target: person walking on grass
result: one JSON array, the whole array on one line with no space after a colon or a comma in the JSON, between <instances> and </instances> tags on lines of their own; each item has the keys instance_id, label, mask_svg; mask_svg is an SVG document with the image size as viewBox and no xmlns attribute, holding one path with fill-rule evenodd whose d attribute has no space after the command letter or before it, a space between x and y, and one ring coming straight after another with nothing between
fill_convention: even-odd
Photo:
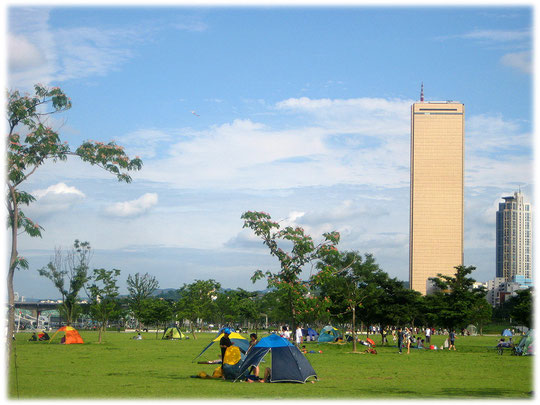
<instances>
[{"instance_id":1,"label":"person walking on grass","mask_svg":"<svg viewBox=\"0 0 540 405\"><path fill-rule=\"evenodd\" d=\"M451 330L449 334L449 348L448 350L454 349L454 351L456 350L455 345L455 340L456 336L455 334L455 330Z\"/></svg>"}]
</instances>

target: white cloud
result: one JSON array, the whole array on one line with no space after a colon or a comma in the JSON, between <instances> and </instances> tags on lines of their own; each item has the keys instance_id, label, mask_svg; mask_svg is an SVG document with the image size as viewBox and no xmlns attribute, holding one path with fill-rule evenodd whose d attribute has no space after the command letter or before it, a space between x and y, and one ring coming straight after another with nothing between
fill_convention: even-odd
<instances>
[{"instance_id":1,"label":"white cloud","mask_svg":"<svg viewBox=\"0 0 540 405\"><path fill-rule=\"evenodd\" d=\"M123 217L133 217L141 215L147 212L154 206L158 203L158 195L155 193L147 193L137 199L129 201L116 203L111 206L107 207L105 210L106 213L112 216Z\"/></svg>"},{"instance_id":2,"label":"white cloud","mask_svg":"<svg viewBox=\"0 0 540 405\"><path fill-rule=\"evenodd\" d=\"M11 70L25 71L31 69L41 66L46 60L43 54L37 46L29 41L28 39L21 35L8 34L8 44L9 66Z\"/></svg>"},{"instance_id":3,"label":"white cloud","mask_svg":"<svg viewBox=\"0 0 540 405\"><path fill-rule=\"evenodd\" d=\"M84 193L79 190L75 187L69 186L62 182L43 189L38 189L30 192L37 200L24 210L31 216L35 217L56 212L64 212L70 209L75 205L80 202L86 197Z\"/></svg>"},{"instance_id":4,"label":"white cloud","mask_svg":"<svg viewBox=\"0 0 540 405\"><path fill-rule=\"evenodd\" d=\"M10 61L9 86L24 89L32 88L33 84L39 82L47 85L54 81L59 81L96 75L102 75L114 69L133 55L130 50L132 42L138 40L143 34L141 30L127 29L102 29L82 27L66 29L55 29L49 25L49 10L44 8L20 8L11 8L9 17L10 21L8 41L8 57ZM18 46L23 46L24 54L19 51Z\"/></svg>"},{"instance_id":5,"label":"white cloud","mask_svg":"<svg viewBox=\"0 0 540 405\"><path fill-rule=\"evenodd\" d=\"M391 136L400 136L409 131L410 123L410 107L414 100L371 98L333 99L311 99L307 97L292 98L276 103L275 107L279 110L309 115L313 121L319 125L331 128L333 131L345 133L357 133L372 136L382 135L386 137Z\"/></svg>"},{"instance_id":6,"label":"white cloud","mask_svg":"<svg viewBox=\"0 0 540 405\"><path fill-rule=\"evenodd\" d=\"M532 142L532 135L523 131L520 122L504 119L503 115L489 115L481 114L466 118L466 131L467 152L480 153L493 152L499 150L507 150L518 147L530 147Z\"/></svg>"},{"instance_id":7,"label":"white cloud","mask_svg":"<svg viewBox=\"0 0 540 405\"><path fill-rule=\"evenodd\" d=\"M510 42L521 41L530 39L531 35L530 30L475 30L468 33L461 35L461 37L465 38L498 42Z\"/></svg>"},{"instance_id":8,"label":"white cloud","mask_svg":"<svg viewBox=\"0 0 540 405\"><path fill-rule=\"evenodd\" d=\"M518 70L523 73L532 74L532 54L530 50L530 42L532 37L532 33L530 29L512 30L484 30L478 29L476 30L462 34L438 37L439 40L456 39L463 39L472 40L485 47L491 49L518 49L521 51L504 54L500 59L501 64Z\"/></svg>"},{"instance_id":9,"label":"white cloud","mask_svg":"<svg viewBox=\"0 0 540 405\"><path fill-rule=\"evenodd\" d=\"M465 151L466 158L465 163L465 182L466 186L487 187L500 187L513 188L517 184L526 184L532 181L533 159L532 153L533 135L523 130L520 122L505 119L500 115L477 115L466 119L465 140L466 144Z\"/></svg>"},{"instance_id":10,"label":"white cloud","mask_svg":"<svg viewBox=\"0 0 540 405\"><path fill-rule=\"evenodd\" d=\"M268 189L343 183L356 184L376 184L384 186L401 186L408 183L410 114L410 100L359 99L339 100L302 98L298 99L288 99L276 104L274 109L300 115L297 127L284 129L248 120L237 120L200 131L181 131L191 135L170 145L168 156L160 160L145 162L145 168L137 177L154 181L167 182L176 187L201 188L206 187Z\"/></svg>"},{"instance_id":11,"label":"white cloud","mask_svg":"<svg viewBox=\"0 0 540 405\"><path fill-rule=\"evenodd\" d=\"M171 140L172 138L171 134L167 133L166 131L154 129L141 129L129 133L123 136L117 138L120 144L126 145L129 150L129 154L133 156L139 156L142 158L155 158L159 145L160 145Z\"/></svg>"},{"instance_id":12,"label":"white cloud","mask_svg":"<svg viewBox=\"0 0 540 405\"><path fill-rule=\"evenodd\" d=\"M529 74L532 73L532 57L531 52L527 51L522 52L504 54L501 58L501 63L506 66L517 69L520 72Z\"/></svg>"},{"instance_id":13,"label":"white cloud","mask_svg":"<svg viewBox=\"0 0 540 405\"><path fill-rule=\"evenodd\" d=\"M49 187L46 189L42 189L33 191L32 193L36 198L41 199L48 195L75 195L81 197L85 197L84 193L83 193L75 187L68 186L64 183L59 183Z\"/></svg>"}]
</instances>

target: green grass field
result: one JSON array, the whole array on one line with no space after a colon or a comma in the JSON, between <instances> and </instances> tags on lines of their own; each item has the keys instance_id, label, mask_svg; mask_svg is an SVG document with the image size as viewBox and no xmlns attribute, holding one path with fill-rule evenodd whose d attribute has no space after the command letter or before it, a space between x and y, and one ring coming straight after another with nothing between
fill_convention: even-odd
<instances>
[{"instance_id":1,"label":"green grass field","mask_svg":"<svg viewBox=\"0 0 540 405\"><path fill-rule=\"evenodd\" d=\"M305 348L324 352L306 355L318 374L319 381L314 384L258 384L191 378L201 370L211 374L216 366L192 363L193 358L208 344L214 334L203 333L184 341L155 340L155 333L145 333L142 341L131 340L133 334L113 332L106 332L103 344L97 344L97 333L81 331L84 345L60 345L57 338L53 343L28 341L30 333L18 333L16 344L16 368L11 368L8 381L9 397L13 399L61 398L172 399L241 398L271 399L284 398L387 399L438 398L531 398L533 389L533 358L512 356L508 352L501 356L494 351L498 336L459 337L456 341L457 352L410 349L412 353L399 355L396 347L377 347L378 354L351 354L352 344L343 345L307 343ZM218 359L219 349L215 343L199 360ZM446 337L434 336L431 341L440 346ZM265 366L270 366L270 355L261 366L261 375Z\"/></svg>"}]
</instances>

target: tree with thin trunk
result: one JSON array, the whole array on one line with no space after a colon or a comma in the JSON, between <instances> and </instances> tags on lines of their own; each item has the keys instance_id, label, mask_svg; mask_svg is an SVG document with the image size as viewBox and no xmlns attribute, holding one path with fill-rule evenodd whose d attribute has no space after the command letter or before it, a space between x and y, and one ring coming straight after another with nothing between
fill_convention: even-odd
<instances>
[{"instance_id":1,"label":"tree with thin trunk","mask_svg":"<svg viewBox=\"0 0 540 405\"><path fill-rule=\"evenodd\" d=\"M60 293L62 298L62 302L59 306L60 314L65 317L68 327L76 320L77 316L80 311L80 307L77 302L79 293L90 278L88 273L92 252L89 242L82 242L75 240L72 250L64 254L61 248L55 248L55 254L48 265L38 270L39 274L51 280L56 288Z\"/></svg>"},{"instance_id":2,"label":"tree with thin trunk","mask_svg":"<svg viewBox=\"0 0 540 405\"><path fill-rule=\"evenodd\" d=\"M130 182L131 178L126 172L140 169L143 163L138 157L131 159L127 156L122 147L113 142L105 143L92 140L85 141L73 151L67 141L62 142L59 135L46 121L50 115L63 112L71 108L71 101L59 87L50 88L40 85L34 85L35 95L22 94L18 91L9 91L7 95L7 110L8 132L6 139L7 165L6 186L7 196L6 201L8 216L8 225L11 229L10 240L9 266L7 275L8 309L7 354L9 363L11 359L12 339L14 331L14 293L13 282L15 270L19 268L28 268L28 261L18 253L18 238L20 233L25 233L32 237L41 237L42 227L27 217L21 209L22 206L27 206L36 199L22 188L25 181L47 161L65 161L70 156L75 156L88 163L99 167L115 175L119 181Z\"/></svg>"},{"instance_id":3,"label":"tree with thin trunk","mask_svg":"<svg viewBox=\"0 0 540 405\"><path fill-rule=\"evenodd\" d=\"M218 297L218 292L221 287L220 283L212 279L207 280L196 280L192 283L183 285L179 290L180 298L176 305L177 312L179 317L189 320L193 337L196 339L195 328L198 320L208 319L215 311L216 306L215 301Z\"/></svg>"},{"instance_id":4,"label":"tree with thin trunk","mask_svg":"<svg viewBox=\"0 0 540 405\"><path fill-rule=\"evenodd\" d=\"M142 302L153 294L159 286L159 283L155 277L147 273L143 275L137 273L134 275L128 275L127 282L127 287L129 295L129 306L132 312L135 316L139 324L140 329L140 321L142 310Z\"/></svg>"},{"instance_id":5,"label":"tree with thin trunk","mask_svg":"<svg viewBox=\"0 0 540 405\"><path fill-rule=\"evenodd\" d=\"M311 294L311 282L302 279L302 272L308 266L312 266L324 257L337 251L336 246L339 242L340 236L338 232L323 233L323 241L316 245L311 236L307 235L302 227L287 226L282 229L278 222L272 220L268 213L248 211L243 213L241 217L244 221L243 227L252 229L256 236L260 237L264 245L268 247L271 255L277 258L281 269L277 272L256 270L251 279L254 282L265 277L269 288L274 288L283 293L288 314L294 332L300 320L308 313L324 310L327 302ZM286 251L282 246L291 250Z\"/></svg>"},{"instance_id":6,"label":"tree with thin trunk","mask_svg":"<svg viewBox=\"0 0 540 405\"><path fill-rule=\"evenodd\" d=\"M90 313L93 320L97 322L99 326L98 343L102 342L102 335L106 330L107 324L109 320L117 315L121 310L118 304L117 299L119 287L117 284L117 277L121 274L119 269L107 270L102 268L93 270L93 282L88 289L88 293L90 300Z\"/></svg>"},{"instance_id":7,"label":"tree with thin trunk","mask_svg":"<svg viewBox=\"0 0 540 405\"><path fill-rule=\"evenodd\" d=\"M368 300L379 292L375 280L375 275L381 271L372 255L366 254L364 260L358 252L350 251L352 252L337 252L326 256L324 260L318 263L319 272L313 276L315 283L320 286L323 294L331 299L338 304L343 312L339 315L350 314L352 323L353 352L357 352L356 322L357 318L357 309L364 307L364 301Z\"/></svg>"}]
</instances>

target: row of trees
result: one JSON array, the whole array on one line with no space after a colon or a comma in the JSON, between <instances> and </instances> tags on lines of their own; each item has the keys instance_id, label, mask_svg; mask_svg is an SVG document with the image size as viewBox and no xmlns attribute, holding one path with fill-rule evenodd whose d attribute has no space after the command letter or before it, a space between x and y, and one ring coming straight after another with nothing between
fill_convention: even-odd
<instances>
[{"instance_id":1,"label":"row of trees","mask_svg":"<svg viewBox=\"0 0 540 405\"><path fill-rule=\"evenodd\" d=\"M89 273L89 262L92 255L90 244L76 240L71 251L65 252L57 248L53 260L38 272L51 280L62 295L63 302L60 309L68 324L74 321L81 310L77 303L79 292L86 291L90 301L89 314L100 326L100 336L109 320L136 318L139 328L146 326L164 327L171 322L188 322L191 326L192 332L203 323L246 325L260 327L264 318L264 324L287 324L294 330L299 323L320 327L327 323L350 326L355 335L359 323L366 325L425 326L460 330L472 323L481 328L492 319L492 309L485 297L486 293L483 288L473 288L474 279L469 276L476 269L472 266L456 266L454 276L441 275L431 279L437 288L435 293L424 296L408 288L401 281L391 277L379 267L373 255L349 251L340 252L336 246L339 241L339 233L324 234L323 242L317 244L300 228L287 227L279 232L279 224L264 213L245 214L246 226L261 227L256 232L282 264L278 273L255 271L252 281L267 277L268 290L264 292L250 292L242 289L226 290L215 280L197 280L176 290L176 296L165 298L152 295L159 287L158 281L147 273L127 276L128 297L118 298L118 282L119 270L96 269ZM506 313L522 325L531 326L532 298L530 290L525 290L505 305ZM306 267L311 266L311 276L305 281L301 276ZM286 241L289 250L285 251L280 245L281 240ZM251 222L256 217L261 223Z\"/></svg>"}]
</instances>

